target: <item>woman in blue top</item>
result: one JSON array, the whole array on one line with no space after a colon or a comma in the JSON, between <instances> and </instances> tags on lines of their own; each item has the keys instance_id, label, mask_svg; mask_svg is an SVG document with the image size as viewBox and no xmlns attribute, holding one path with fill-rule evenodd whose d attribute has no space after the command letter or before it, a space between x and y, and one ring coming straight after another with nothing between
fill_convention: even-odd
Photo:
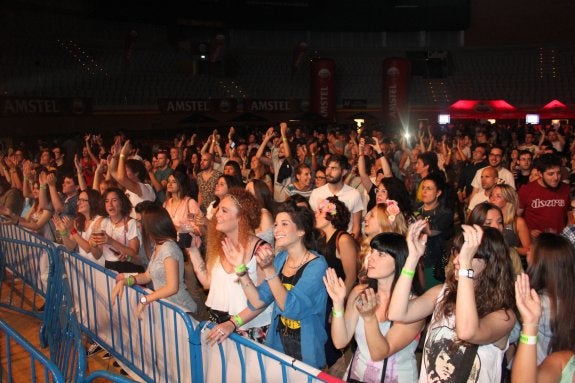
<instances>
[{"instance_id":1,"label":"woman in blue top","mask_svg":"<svg viewBox=\"0 0 575 383\"><path fill-rule=\"evenodd\" d=\"M321 234L315 227L314 213L310 210L287 202L280 206L276 217L274 227L275 247L282 250L274 257L272 249L263 249L256 254L258 263L265 273L265 282L256 287L250 279L245 266L241 263L245 249L234 247L230 242L226 242L223 247L228 261L236 267L236 273L252 309L259 309L274 302L272 320L266 341L267 345L294 358L302 361L317 368L322 368L325 364L325 356L324 347L327 337L324 325L327 294L321 277L326 273L327 264L323 256L311 249L318 249L322 244Z\"/></svg>"}]
</instances>

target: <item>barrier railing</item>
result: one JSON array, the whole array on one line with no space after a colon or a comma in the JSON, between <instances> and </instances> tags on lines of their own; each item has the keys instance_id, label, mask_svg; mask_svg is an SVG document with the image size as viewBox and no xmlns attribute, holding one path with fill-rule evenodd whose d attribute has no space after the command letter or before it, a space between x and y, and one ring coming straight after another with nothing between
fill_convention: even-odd
<instances>
[{"instance_id":1,"label":"barrier railing","mask_svg":"<svg viewBox=\"0 0 575 383\"><path fill-rule=\"evenodd\" d=\"M53 243L36 234L14 225L0 224L0 281L6 281L5 288L0 290L0 305L24 314L41 319L44 317L43 308L51 306L50 300L51 294L47 293L51 287L51 277L54 273L54 262L56 254L56 249ZM46 346L46 334L43 326L40 333L40 339L42 346ZM47 321L51 318L47 316Z\"/></svg>"},{"instance_id":2,"label":"barrier railing","mask_svg":"<svg viewBox=\"0 0 575 383\"><path fill-rule=\"evenodd\" d=\"M341 380L284 354L240 336L234 333L217 346L209 346L203 339L209 330L216 325L211 322L202 322L198 330L202 333L202 353L205 382L283 382L342 382Z\"/></svg>"},{"instance_id":3,"label":"barrier railing","mask_svg":"<svg viewBox=\"0 0 575 383\"><path fill-rule=\"evenodd\" d=\"M32 234L32 242L25 241L31 233L21 234L22 229L0 232L2 261L14 275L23 275L22 282L38 285L38 280L29 275L37 275L36 260L44 254L54 254L48 286L40 291L45 292L46 302L44 325L46 342L50 347L50 355L67 382L81 382L93 380L97 374L118 382L130 381L120 376L99 371L85 377L86 365L85 350L80 339L80 330L112 354L121 364L147 382L280 382L342 382L336 378L269 348L234 334L217 346L209 346L204 340L206 330L212 327L213 323L205 322L200 325L181 308L164 300L154 302L145 308L140 319L136 314L137 303L146 290L138 286L125 289L118 303L111 299L116 274L85 258L62 247L57 248L51 243L43 243ZM27 259L21 255L31 251L35 255ZM41 295L36 286L35 294Z\"/></svg>"},{"instance_id":4,"label":"barrier railing","mask_svg":"<svg viewBox=\"0 0 575 383\"><path fill-rule=\"evenodd\" d=\"M0 330L4 341L2 346L0 346L0 359L6 362L1 364L0 382L5 374L8 382L17 381L15 376L17 373L19 381L24 381L35 382L39 380L45 382L64 383L65 379L55 363L43 354L4 321L0 319ZM22 363L22 359L28 359L29 370L25 370L19 369L15 372L13 354L18 354L19 363Z\"/></svg>"},{"instance_id":5,"label":"barrier railing","mask_svg":"<svg viewBox=\"0 0 575 383\"><path fill-rule=\"evenodd\" d=\"M140 297L146 292L142 287L126 288L121 296L120 302L116 303L111 299L112 291L116 283L116 273L106 269L75 253L68 252L63 248L58 248L61 258L82 331L113 355L119 362L127 367L145 381L154 382L202 382L201 367L195 354L200 352L198 335L194 330L197 322L182 309L164 300L156 301L146 307L139 319L136 314L136 308Z\"/></svg>"},{"instance_id":6,"label":"barrier railing","mask_svg":"<svg viewBox=\"0 0 575 383\"><path fill-rule=\"evenodd\" d=\"M140 320L136 315L137 303L145 290L140 287L126 288L119 303L112 304L111 293L116 283L115 278L116 274L85 258L60 248L60 251L82 330L112 354L122 365L126 365L144 381L165 382L255 382L265 381L270 382L339 382L342 381L308 365L236 334L232 335L218 346L209 346L204 340L206 330L212 327L214 323L204 322L200 325L180 308L164 300L154 302L146 307Z\"/></svg>"}]
</instances>

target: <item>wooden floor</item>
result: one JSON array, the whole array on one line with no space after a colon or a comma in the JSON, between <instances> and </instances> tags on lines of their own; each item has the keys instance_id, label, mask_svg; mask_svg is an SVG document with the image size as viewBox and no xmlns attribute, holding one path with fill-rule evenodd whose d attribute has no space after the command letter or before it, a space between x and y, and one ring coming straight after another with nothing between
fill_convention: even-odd
<instances>
[{"instance_id":1,"label":"wooden floor","mask_svg":"<svg viewBox=\"0 0 575 383\"><path fill-rule=\"evenodd\" d=\"M21 335L41 351L44 355L49 356L49 348L40 349L39 334L41 323L39 319L8 309L0 307L0 318L5 321ZM31 372L30 360L26 351L22 348L13 343L11 347L12 373L13 382L31 382ZM101 370L108 370L113 373L118 374L120 369L113 366L114 359L102 360L103 351L98 354L87 359L88 369L86 376L90 371ZM7 362L5 346L5 337L3 333L0 336L0 361L2 365L2 376L0 381L7 381ZM25 304L30 304L32 297L31 289L24 289L25 293ZM2 293L0 296L4 299L5 293L8 289L6 282L1 282ZM96 383L109 382L105 379L96 379ZM37 378L38 383L46 381L43 376ZM39 369L36 373L40 373L44 369ZM14 285L19 288L17 281Z\"/></svg>"}]
</instances>

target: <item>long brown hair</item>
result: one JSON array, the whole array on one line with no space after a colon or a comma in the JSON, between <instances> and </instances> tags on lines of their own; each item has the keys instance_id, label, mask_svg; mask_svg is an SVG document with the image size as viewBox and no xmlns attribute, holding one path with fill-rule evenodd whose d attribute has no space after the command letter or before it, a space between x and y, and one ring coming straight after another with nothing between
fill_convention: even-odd
<instances>
[{"instance_id":1,"label":"long brown hair","mask_svg":"<svg viewBox=\"0 0 575 383\"><path fill-rule=\"evenodd\" d=\"M176 241L177 233L175 226L169 214L166 209L155 204L151 203L146 205L145 209L141 211L142 240L147 253L151 247L151 242L158 244L162 244L167 241L170 240ZM148 258L151 258L151 254L147 254Z\"/></svg>"},{"instance_id":2,"label":"long brown hair","mask_svg":"<svg viewBox=\"0 0 575 383\"><path fill-rule=\"evenodd\" d=\"M250 237L259 226L261 219L261 205L257 199L250 193L244 189L240 188L231 188L222 200L229 197L231 199L238 210L238 240L240 245L246 248ZM207 261L206 262L209 271L217 258L223 256L221 243L226 236L221 232L216 229L216 212L215 212L208 226L206 250Z\"/></svg>"},{"instance_id":3,"label":"long brown hair","mask_svg":"<svg viewBox=\"0 0 575 383\"><path fill-rule=\"evenodd\" d=\"M485 267L475 279L474 293L477 309L478 317L481 318L492 312L502 309L515 311L514 280L514 274L508 250L502 233L496 229L488 227L483 227L483 237L476 254L475 258L484 259ZM437 319L450 316L455 313L455 309L457 293L457 284L454 267L447 269L445 294L436 307ZM461 233L455 236L452 253L458 253L463 245L463 234Z\"/></svg>"},{"instance_id":4,"label":"long brown hair","mask_svg":"<svg viewBox=\"0 0 575 383\"><path fill-rule=\"evenodd\" d=\"M545 293L548 297L551 311L550 318L552 333L549 352L564 350L575 350L575 323L573 319L575 315L575 289L572 284L575 277L575 249L567 239L560 235L549 233L541 233L534 242L532 249L535 260L528 270L530 278L531 287L539 293Z\"/></svg>"}]
</instances>

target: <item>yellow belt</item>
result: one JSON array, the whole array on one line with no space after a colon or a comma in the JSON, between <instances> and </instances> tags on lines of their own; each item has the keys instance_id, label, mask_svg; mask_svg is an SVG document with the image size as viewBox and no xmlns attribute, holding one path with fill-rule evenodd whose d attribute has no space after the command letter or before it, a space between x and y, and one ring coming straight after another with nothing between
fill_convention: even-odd
<instances>
[{"instance_id":1,"label":"yellow belt","mask_svg":"<svg viewBox=\"0 0 575 383\"><path fill-rule=\"evenodd\" d=\"M290 319L283 316L280 316L280 319L284 326L290 329L295 330L300 328L301 326L301 321L297 320Z\"/></svg>"}]
</instances>

